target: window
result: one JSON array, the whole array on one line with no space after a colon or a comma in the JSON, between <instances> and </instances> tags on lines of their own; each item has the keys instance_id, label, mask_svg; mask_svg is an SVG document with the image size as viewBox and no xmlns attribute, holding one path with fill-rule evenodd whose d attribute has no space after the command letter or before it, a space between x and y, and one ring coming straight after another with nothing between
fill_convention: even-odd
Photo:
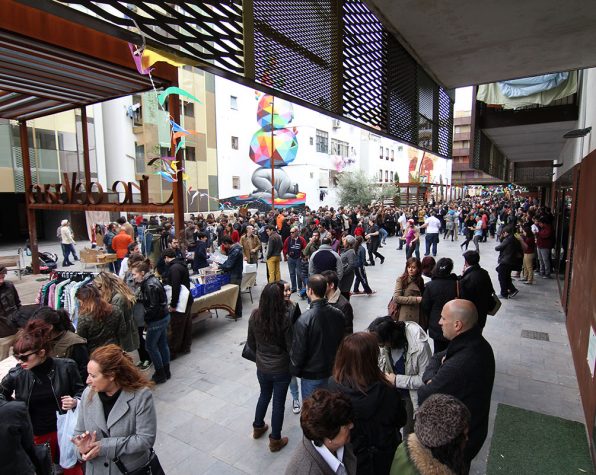
<instances>
[{"instance_id":1,"label":"window","mask_svg":"<svg viewBox=\"0 0 596 475\"><path fill-rule=\"evenodd\" d=\"M52 150L56 150L56 139L55 132L50 130L35 129L35 135L36 141L35 146L37 149ZM31 148L34 145L30 144Z\"/></svg>"},{"instance_id":2,"label":"window","mask_svg":"<svg viewBox=\"0 0 596 475\"><path fill-rule=\"evenodd\" d=\"M329 153L329 135L327 132L316 129L316 151L318 152L325 153Z\"/></svg>"},{"instance_id":3,"label":"window","mask_svg":"<svg viewBox=\"0 0 596 475\"><path fill-rule=\"evenodd\" d=\"M391 161L394 161L395 157L395 153L393 149L391 151Z\"/></svg>"},{"instance_id":4,"label":"window","mask_svg":"<svg viewBox=\"0 0 596 475\"><path fill-rule=\"evenodd\" d=\"M389 182L388 181L389 176L388 178L388 172L386 169L385 174L385 182Z\"/></svg>"},{"instance_id":5,"label":"window","mask_svg":"<svg viewBox=\"0 0 596 475\"><path fill-rule=\"evenodd\" d=\"M189 117L194 117L194 103L192 102L183 102L183 115Z\"/></svg>"},{"instance_id":6,"label":"window","mask_svg":"<svg viewBox=\"0 0 596 475\"><path fill-rule=\"evenodd\" d=\"M237 150L239 149L239 144L238 137L232 136L231 139L231 143L232 149Z\"/></svg>"},{"instance_id":7,"label":"window","mask_svg":"<svg viewBox=\"0 0 596 475\"><path fill-rule=\"evenodd\" d=\"M234 190L239 190L240 188L240 177L238 176L233 176L232 179L232 186Z\"/></svg>"},{"instance_id":8,"label":"window","mask_svg":"<svg viewBox=\"0 0 596 475\"><path fill-rule=\"evenodd\" d=\"M185 159L188 161L196 161L196 148L194 147L187 146L185 150L186 156L185 154Z\"/></svg>"},{"instance_id":9,"label":"window","mask_svg":"<svg viewBox=\"0 0 596 475\"><path fill-rule=\"evenodd\" d=\"M145 149L144 145L135 143L135 173L140 174L145 172Z\"/></svg>"},{"instance_id":10,"label":"window","mask_svg":"<svg viewBox=\"0 0 596 475\"><path fill-rule=\"evenodd\" d=\"M385 156L386 160L389 160L389 150L387 147L385 150Z\"/></svg>"},{"instance_id":11,"label":"window","mask_svg":"<svg viewBox=\"0 0 596 475\"><path fill-rule=\"evenodd\" d=\"M378 181L382 181L383 179L383 171L381 168L379 171L379 176Z\"/></svg>"},{"instance_id":12,"label":"window","mask_svg":"<svg viewBox=\"0 0 596 475\"><path fill-rule=\"evenodd\" d=\"M392 170L390 173L390 181L393 182L394 180L394 173Z\"/></svg>"},{"instance_id":13,"label":"window","mask_svg":"<svg viewBox=\"0 0 596 475\"><path fill-rule=\"evenodd\" d=\"M310 137L310 145L312 146L314 144L314 140L313 137Z\"/></svg>"},{"instance_id":14,"label":"window","mask_svg":"<svg viewBox=\"0 0 596 475\"><path fill-rule=\"evenodd\" d=\"M383 158L384 147L382 146L380 146L380 159L384 159Z\"/></svg>"},{"instance_id":15,"label":"window","mask_svg":"<svg viewBox=\"0 0 596 475\"><path fill-rule=\"evenodd\" d=\"M166 147L164 147L160 146L160 157L166 157L170 156L170 152L171 152L170 148Z\"/></svg>"},{"instance_id":16,"label":"window","mask_svg":"<svg viewBox=\"0 0 596 475\"><path fill-rule=\"evenodd\" d=\"M132 118L134 126L143 126L142 105L142 97L139 95L133 95L132 100L132 105L130 109L131 118Z\"/></svg>"},{"instance_id":17,"label":"window","mask_svg":"<svg viewBox=\"0 0 596 475\"><path fill-rule=\"evenodd\" d=\"M334 139L331 139L331 154L334 155L338 155L342 157L348 157L349 155L349 143Z\"/></svg>"},{"instance_id":18,"label":"window","mask_svg":"<svg viewBox=\"0 0 596 475\"><path fill-rule=\"evenodd\" d=\"M237 96L230 96L230 108L233 110L238 110L238 101Z\"/></svg>"}]
</instances>

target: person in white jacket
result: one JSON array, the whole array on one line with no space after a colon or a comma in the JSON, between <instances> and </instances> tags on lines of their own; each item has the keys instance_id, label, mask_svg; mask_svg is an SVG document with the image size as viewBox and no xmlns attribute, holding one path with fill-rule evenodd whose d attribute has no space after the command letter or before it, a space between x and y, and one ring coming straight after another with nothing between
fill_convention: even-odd
<instances>
[{"instance_id":1,"label":"person in white jacket","mask_svg":"<svg viewBox=\"0 0 596 475\"><path fill-rule=\"evenodd\" d=\"M75 261L78 260L76 253L74 236L69 221L65 219L61 221L61 225L59 229L60 235L61 244L63 255L63 266L68 266L75 265L69 261L69 256L71 253Z\"/></svg>"},{"instance_id":2,"label":"person in white jacket","mask_svg":"<svg viewBox=\"0 0 596 475\"><path fill-rule=\"evenodd\" d=\"M425 332L415 321L394 321L390 316L376 318L369 327L369 331L374 332L377 336L381 349L379 357L379 367L386 375L388 381L400 390L407 414L407 421L404 427L404 437L414 431L414 415L418 407L418 400L417 389L424 385L422 376L432 356L432 352L428 340L428 336Z\"/></svg>"}]
</instances>

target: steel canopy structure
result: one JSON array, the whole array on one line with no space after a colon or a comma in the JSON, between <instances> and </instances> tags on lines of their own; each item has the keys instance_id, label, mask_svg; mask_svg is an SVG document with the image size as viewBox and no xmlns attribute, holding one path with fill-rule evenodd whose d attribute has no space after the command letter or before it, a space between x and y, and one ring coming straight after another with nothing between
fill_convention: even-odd
<instances>
[{"instance_id":1,"label":"steel canopy structure","mask_svg":"<svg viewBox=\"0 0 596 475\"><path fill-rule=\"evenodd\" d=\"M124 96L154 89L150 79L139 74L135 67L126 41L38 9L10 0L2 0L0 22L0 118L19 120L21 148L25 186L25 200L32 255L32 266L35 273L39 271L38 247L35 220L35 210L92 210L157 212L173 213L179 230L183 224L183 201L182 178L173 188L172 198L163 204L151 204L141 190L141 202L134 203L132 198L117 202L104 201L104 194L101 185L91 182L86 106ZM82 123L83 158L85 174L83 184L74 175L71 180L65 175L61 184L32 185L27 128L27 120L80 107ZM161 63L152 74L155 87L177 85L177 68ZM173 94L170 98L170 113L175 120L179 120L179 102ZM114 192L137 184L116 183L111 187Z\"/></svg>"}]
</instances>

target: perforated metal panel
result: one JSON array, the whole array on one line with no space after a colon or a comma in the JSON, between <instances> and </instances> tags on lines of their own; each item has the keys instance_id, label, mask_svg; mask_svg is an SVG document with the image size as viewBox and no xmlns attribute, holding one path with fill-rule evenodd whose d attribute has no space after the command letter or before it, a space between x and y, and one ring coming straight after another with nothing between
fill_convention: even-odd
<instances>
[{"instance_id":1,"label":"perforated metal panel","mask_svg":"<svg viewBox=\"0 0 596 475\"><path fill-rule=\"evenodd\" d=\"M338 17L333 8L335 2L325 0L316 2L308 0L253 0L254 20L254 39L255 77L256 81L296 96L318 106L337 113L341 113L341 99L338 93L340 89L340 72L341 64L338 58L337 44L340 32L333 26Z\"/></svg>"},{"instance_id":2,"label":"perforated metal panel","mask_svg":"<svg viewBox=\"0 0 596 475\"><path fill-rule=\"evenodd\" d=\"M387 89L387 58L388 34L379 21L363 2L356 0L345 0L343 7L343 107L343 112L347 116L387 131L387 109L386 105Z\"/></svg>"},{"instance_id":3,"label":"perforated metal panel","mask_svg":"<svg viewBox=\"0 0 596 475\"><path fill-rule=\"evenodd\" d=\"M398 139L446 157L451 156L453 98L433 81L382 24L362 0L204 0L199 2L131 1L87 1L62 2L62 4L84 6L95 15L114 24L136 31L137 26L146 37L169 47L177 49L183 54L214 65L254 82L257 88L259 83L324 110L354 120Z\"/></svg>"}]
</instances>

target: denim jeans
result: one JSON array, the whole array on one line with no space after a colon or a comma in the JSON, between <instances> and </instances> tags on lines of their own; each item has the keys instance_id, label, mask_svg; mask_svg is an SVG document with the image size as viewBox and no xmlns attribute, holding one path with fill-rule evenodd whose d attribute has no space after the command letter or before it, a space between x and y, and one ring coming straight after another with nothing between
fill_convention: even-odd
<instances>
[{"instance_id":1,"label":"denim jeans","mask_svg":"<svg viewBox=\"0 0 596 475\"><path fill-rule=\"evenodd\" d=\"M406 244L406 259L409 259L415 253L417 258L420 259L420 242L421 241L417 240L415 242L410 244Z\"/></svg>"},{"instance_id":2,"label":"denim jeans","mask_svg":"<svg viewBox=\"0 0 596 475\"><path fill-rule=\"evenodd\" d=\"M327 388L328 382L328 378L314 380L310 379L301 378L301 390L302 400L305 401L316 389L321 388Z\"/></svg>"},{"instance_id":3,"label":"denim jeans","mask_svg":"<svg viewBox=\"0 0 596 475\"><path fill-rule=\"evenodd\" d=\"M302 289L303 284L301 276L299 275L300 271L300 266L301 258L296 258L288 257L288 266L290 277L291 291L297 291L298 289Z\"/></svg>"},{"instance_id":4,"label":"denim jeans","mask_svg":"<svg viewBox=\"0 0 596 475\"><path fill-rule=\"evenodd\" d=\"M70 263L69 259L69 255L72 253L73 258L76 258L76 255L74 245L70 244L61 244L62 251L63 255L63 265L66 264Z\"/></svg>"},{"instance_id":5,"label":"denim jeans","mask_svg":"<svg viewBox=\"0 0 596 475\"><path fill-rule=\"evenodd\" d=\"M298 379L296 376L292 376L291 379L289 387L293 400L299 400L299 392Z\"/></svg>"},{"instance_id":6,"label":"denim jeans","mask_svg":"<svg viewBox=\"0 0 596 475\"><path fill-rule=\"evenodd\" d=\"M379 239L380 243L385 244L387 236L388 236L388 232L387 230L383 228L379 228Z\"/></svg>"},{"instance_id":7,"label":"denim jeans","mask_svg":"<svg viewBox=\"0 0 596 475\"><path fill-rule=\"evenodd\" d=\"M365 293L369 294L373 292L372 291L368 283L365 268L362 266L360 266L355 268L354 292L358 292L360 284L362 284Z\"/></svg>"},{"instance_id":8,"label":"denim jeans","mask_svg":"<svg viewBox=\"0 0 596 475\"><path fill-rule=\"evenodd\" d=\"M285 401L291 378L290 373L267 373L257 370L257 376L260 386L260 393L255 412L255 418L253 424L253 428L262 428L265 424L264 419L270 402L273 395L273 401L271 421L271 433L270 437L277 440L281 439L281 430L283 425Z\"/></svg>"},{"instance_id":9,"label":"denim jeans","mask_svg":"<svg viewBox=\"0 0 596 475\"><path fill-rule=\"evenodd\" d=\"M436 257L437 251L437 245L439 241L439 234L437 233L427 233L425 238L426 248L425 256L429 256L431 249L431 244L432 246L432 255Z\"/></svg>"},{"instance_id":10,"label":"denim jeans","mask_svg":"<svg viewBox=\"0 0 596 475\"><path fill-rule=\"evenodd\" d=\"M167 335L169 322L170 322L170 315L168 314L163 319L153 322L147 322L146 345L146 349L154 365L155 369L162 369L166 365L170 363L170 354Z\"/></svg>"},{"instance_id":11,"label":"denim jeans","mask_svg":"<svg viewBox=\"0 0 596 475\"><path fill-rule=\"evenodd\" d=\"M549 277L551 273L551 269L550 254L551 253L550 248L537 248L537 252L539 264L539 270L540 274Z\"/></svg>"}]
</instances>

